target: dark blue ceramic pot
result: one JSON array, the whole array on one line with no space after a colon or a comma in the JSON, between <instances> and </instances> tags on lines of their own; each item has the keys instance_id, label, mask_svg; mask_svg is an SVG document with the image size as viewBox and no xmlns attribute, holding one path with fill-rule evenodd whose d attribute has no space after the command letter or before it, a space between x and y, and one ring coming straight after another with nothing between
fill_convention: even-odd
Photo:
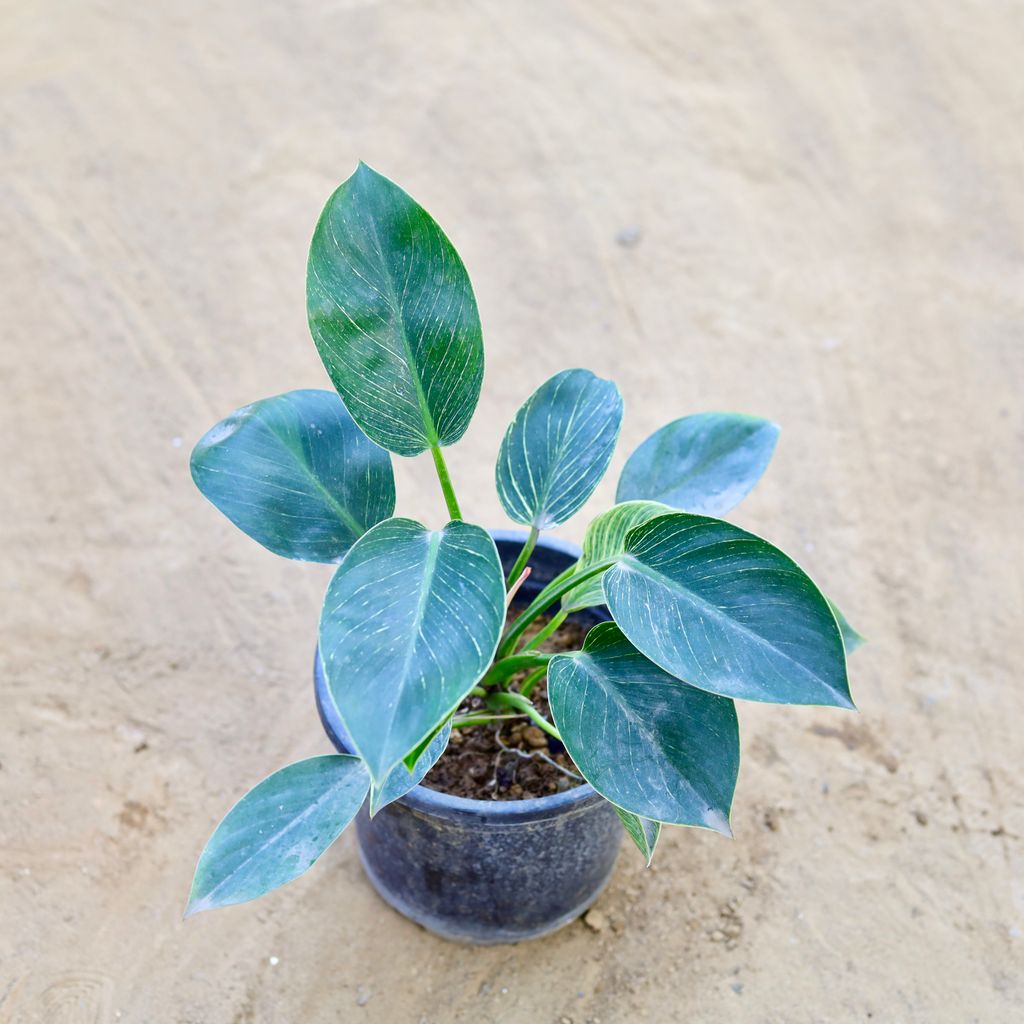
<instances>
[{"instance_id":1,"label":"dark blue ceramic pot","mask_svg":"<svg viewBox=\"0 0 1024 1024\"><path fill-rule=\"evenodd\" d=\"M624 831L613 808L586 783L568 791L536 799L504 801L481 801L451 796L419 785L370 819L365 804L355 822L360 853L367 876L384 900L404 915L444 938L479 944L513 943L550 933L575 919L596 900L611 874ZM527 603L550 581L578 558L580 549L559 540L541 540L531 560L532 573L517 595ZM320 717L329 738L338 750L349 753L345 731L331 700L318 656L315 671L316 700ZM526 535L517 531L495 531L494 536L506 573L515 561ZM587 627L608 617L604 609L591 609L573 617Z\"/></svg>"}]
</instances>

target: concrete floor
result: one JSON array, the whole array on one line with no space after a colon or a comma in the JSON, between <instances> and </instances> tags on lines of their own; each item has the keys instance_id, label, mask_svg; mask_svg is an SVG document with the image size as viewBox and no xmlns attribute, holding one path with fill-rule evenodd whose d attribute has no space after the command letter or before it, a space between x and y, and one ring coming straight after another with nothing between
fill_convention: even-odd
<instances>
[{"instance_id":1,"label":"concrete floor","mask_svg":"<svg viewBox=\"0 0 1024 1024\"><path fill-rule=\"evenodd\" d=\"M1024 7L1003 3L455 2L181 3L4 3L0 97L0 383L0 595L0 1020L7 1022L575 1022L999 1022L1024 1018L1021 733L1024 315ZM186 465L191 444L215 420L256 397L327 383L304 324L304 254L322 202L361 157L397 180L434 213L465 257L485 322L488 367L479 414L448 460L468 518L502 526L492 465L503 428L527 393L557 369L582 364L621 385L628 415L612 473L585 511L607 507L623 457L657 425L690 411L736 408L780 421L784 434L769 474L734 517L799 558L872 641L852 663L859 713L742 705L743 761L732 840L674 829L649 872L624 851L595 932L580 922L537 944L472 951L434 939L385 908L365 880L347 836L307 876L261 902L181 921L194 860L213 826L238 794L282 763L327 749L313 709L309 672L318 606L330 569L277 560L232 528L193 489ZM438 524L444 512L428 462L398 460L399 510ZM580 539L586 513L563 532Z\"/></svg>"}]
</instances>

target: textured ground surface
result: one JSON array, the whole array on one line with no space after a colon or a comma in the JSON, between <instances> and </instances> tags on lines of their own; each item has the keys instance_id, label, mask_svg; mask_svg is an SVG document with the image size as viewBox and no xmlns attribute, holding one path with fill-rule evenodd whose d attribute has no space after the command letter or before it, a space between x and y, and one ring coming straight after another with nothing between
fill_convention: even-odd
<instances>
[{"instance_id":1,"label":"textured ground surface","mask_svg":"<svg viewBox=\"0 0 1024 1024\"><path fill-rule=\"evenodd\" d=\"M415 2L163 4L40 0L1 8L0 589L0 1020L24 1022L586 1022L1010 1021L1024 1019L1021 738L1024 265L1023 10L1012 3ZM650 873L626 852L600 905L602 929L578 924L533 945L472 951L431 938L381 905L364 879L347 837L305 878L262 903L180 920L197 850L234 797L274 767L326 748L314 715L309 675L316 610L329 570L287 563L261 551L206 505L187 479L188 448L204 428L246 400L326 382L304 325L304 254L321 203L361 156L401 182L433 211L466 257L483 311L489 360L482 409L449 462L469 517L501 525L491 468L503 427L527 392L554 370L581 363L621 384L629 410L619 457L664 420L695 410L735 408L777 418L784 433L769 476L735 516L802 559L872 642L854 661L859 713L745 706L735 841L680 830L668 836ZM440 522L442 507L427 464L399 463L400 510ZM588 509L612 499L608 482Z\"/></svg>"}]
</instances>

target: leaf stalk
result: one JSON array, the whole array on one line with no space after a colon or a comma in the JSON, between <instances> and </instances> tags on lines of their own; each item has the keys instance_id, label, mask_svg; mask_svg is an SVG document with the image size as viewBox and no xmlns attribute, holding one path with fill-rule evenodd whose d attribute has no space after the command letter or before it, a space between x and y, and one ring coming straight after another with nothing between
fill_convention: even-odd
<instances>
[{"instance_id":1,"label":"leaf stalk","mask_svg":"<svg viewBox=\"0 0 1024 1024\"><path fill-rule=\"evenodd\" d=\"M435 445L430 448L435 467L450 519L459 521L463 518L454 490L444 457L439 445Z\"/></svg>"},{"instance_id":2,"label":"leaf stalk","mask_svg":"<svg viewBox=\"0 0 1024 1024\"><path fill-rule=\"evenodd\" d=\"M581 583L603 572L616 563L613 559L600 563L581 573L575 572L575 566L571 567L544 588L512 624L498 648L498 657L503 658L513 650L517 641L532 621L566 593Z\"/></svg>"},{"instance_id":3,"label":"leaf stalk","mask_svg":"<svg viewBox=\"0 0 1024 1024\"><path fill-rule=\"evenodd\" d=\"M525 697L517 693L503 691L492 694L488 699L488 704L493 707L511 707L523 712L542 730L561 742L561 736L557 729L543 717L536 707Z\"/></svg>"},{"instance_id":4,"label":"leaf stalk","mask_svg":"<svg viewBox=\"0 0 1024 1024\"><path fill-rule=\"evenodd\" d=\"M512 586L516 582L525 568L536 546L540 531L535 525L531 525L529 533L517 559L508 575L507 586L510 590Z\"/></svg>"}]
</instances>

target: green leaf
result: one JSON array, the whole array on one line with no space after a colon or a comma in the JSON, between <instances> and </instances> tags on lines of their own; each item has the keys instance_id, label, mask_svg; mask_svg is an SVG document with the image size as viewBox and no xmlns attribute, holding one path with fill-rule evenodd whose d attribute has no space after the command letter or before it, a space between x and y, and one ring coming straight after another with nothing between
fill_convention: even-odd
<instances>
[{"instance_id":1,"label":"green leaf","mask_svg":"<svg viewBox=\"0 0 1024 1024\"><path fill-rule=\"evenodd\" d=\"M396 498L390 456L360 431L335 393L321 390L300 390L259 401L235 411L203 435L191 454L191 472L198 489L240 529L274 553L294 559L321 562L337 561L366 530L392 514Z\"/></svg>"},{"instance_id":2,"label":"green leaf","mask_svg":"<svg viewBox=\"0 0 1024 1024\"><path fill-rule=\"evenodd\" d=\"M420 752L411 771L404 763L400 763L393 768L382 786L378 787L371 784L370 793L370 813L371 817L388 804L403 796L420 783L444 752L449 742L451 734L451 721L447 720Z\"/></svg>"},{"instance_id":3,"label":"green leaf","mask_svg":"<svg viewBox=\"0 0 1024 1024\"><path fill-rule=\"evenodd\" d=\"M654 500L688 512L717 517L723 515L739 503L762 476L772 455L779 433L778 426L767 420L735 413L704 413L681 418L656 431L631 454L621 474L616 495L616 502L637 499Z\"/></svg>"},{"instance_id":4,"label":"green leaf","mask_svg":"<svg viewBox=\"0 0 1024 1024\"><path fill-rule=\"evenodd\" d=\"M852 708L842 638L832 611L817 587L795 563L771 544L724 521L683 513L670 513L636 527L627 535L626 552L604 575L605 600L614 618L630 641L657 665L691 685L724 696L779 703L826 705Z\"/></svg>"},{"instance_id":5,"label":"green leaf","mask_svg":"<svg viewBox=\"0 0 1024 1024\"><path fill-rule=\"evenodd\" d=\"M839 626L847 656L851 654L866 642L864 637L855 630L842 612L831 599L826 598Z\"/></svg>"},{"instance_id":6,"label":"green leaf","mask_svg":"<svg viewBox=\"0 0 1024 1024\"><path fill-rule=\"evenodd\" d=\"M657 843L661 833L662 823L657 821L641 817L612 804L627 833L645 858L647 866L651 864Z\"/></svg>"},{"instance_id":7,"label":"green leaf","mask_svg":"<svg viewBox=\"0 0 1024 1024\"><path fill-rule=\"evenodd\" d=\"M365 759L374 782L380 786L398 763L452 714L491 663L504 620L504 579L494 542L482 528L456 520L441 530L432 532L413 520L396 518L377 525L354 545L335 573L326 594L320 625L320 647L329 689L356 751Z\"/></svg>"},{"instance_id":8,"label":"green leaf","mask_svg":"<svg viewBox=\"0 0 1024 1024\"><path fill-rule=\"evenodd\" d=\"M496 466L496 483L502 506L513 521L544 529L566 521L585 503L606 471L619 434L623 408L622 398L614 383L601 379L584 369L569 369L547 380L521 407L503 438Z\"/></svg>"},{"instance_id":9,"label":"green leaf","mask_svg":"<svg viewBox=\"0 0 1024 1024\"><path fill-rule=\"evenodd\" d=\"M310 758L292 764L265 778L236 804L216 828L200 857L185 916L213 908L249 901L286 883L304 873L335 840L355 816L367 795L369 779L365 766L357 757L336 754Z\"/></svg>"},{"instance_id":10,"label":"green leaf","mask_svg":"<svg viewBox=\"0 0 1024 1024\"><path fill-rule=\"evenodd\" d=\"M454 247L430 215L395 184L361 163L354 174L331 196L318 222L310 248L307 273L307 308L310 331L325 367L354 419L368 436L386 449L406 457L433 447L452 444L463 436L478 401L484 366L481 327L469 277Z\"/></svg>"},{"instance_id":11,"label":"green leaf","mask_svg":"<svg viewBox=\"0 0 1024 1024\"><path fill-rule=\"evenodd\" d=\"M603 622L588 632L582 651L554 656L548 665L548 697L554 721L575 764L590 784L610 802L639 816L663 822L704 827L731 835L728 820L739 764L738 726L733 702L687 685L650 662L629 642L615 623Z\"/></svg>"},{"instance_id":12,"label":"green leaf","mask_svg":"<svg viewBox=\"0 0 1024 1024\"><path fill-rule=\"evenodd\" d=\"M625 537L632 528L657 516L673 511L670 507L657 502L632 501L619 504L595 517L588 526L584 538L582 555L577 565L576 572L584 573L601 562L616 558L625 551ZM604 603L603 574L597 574L563 596L562 607L568 613Z\"/></svg>"}]
</instances>

